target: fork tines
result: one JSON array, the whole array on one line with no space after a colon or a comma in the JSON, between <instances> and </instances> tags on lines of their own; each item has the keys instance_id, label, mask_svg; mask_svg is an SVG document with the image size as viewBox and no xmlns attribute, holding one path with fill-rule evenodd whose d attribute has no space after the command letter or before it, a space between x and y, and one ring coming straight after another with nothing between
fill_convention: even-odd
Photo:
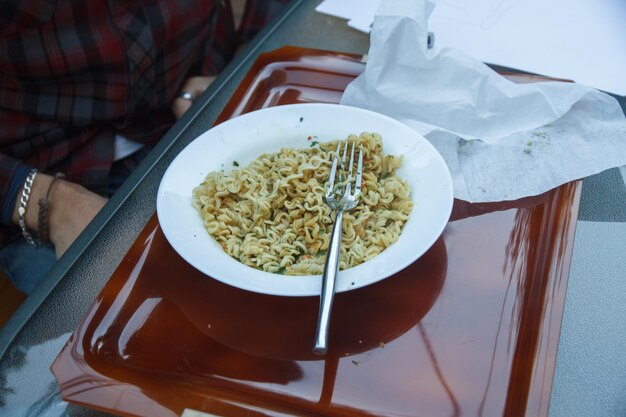
<instances>
[{"instance_id":1,"label":"fork tines","mask_svg":"<svg viewBox=\"0 0 626 417\"><path fill-rule=\"evenodd\" d=\"M359 152L356 173L354 192L351 193L350 184L352 183L355 151L355 143L353 142L351 146L349 164L348 161L348 141L345 141L343 148L343 155L340 157L340 153L342 142L339 143L335 152L328 182L327 195L338 193L343 194L347 197L355 198L360 194L362 185L362 176L363 154L362 148L359 148ZM340 171L338 175L337 172L339 158L341 157ZM338 190L335 186L335 181L338 176L339 179ZM341 191L341 186L345 184L345 190ZM347 178L345 173L347 171Z\"/></svg>"}]
</instances>

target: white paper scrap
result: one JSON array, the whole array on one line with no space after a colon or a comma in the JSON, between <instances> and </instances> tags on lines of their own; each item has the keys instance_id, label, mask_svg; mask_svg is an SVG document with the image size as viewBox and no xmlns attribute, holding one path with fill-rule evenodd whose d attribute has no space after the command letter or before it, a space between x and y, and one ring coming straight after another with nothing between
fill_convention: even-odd
<instances>
[{"instance_id":1,"label":"white paper scrap","mask_svg":"<svg viewBox=\"0 0 626 417\"><path fill-rule=\"evenodd\" d=\"M437 45L459 49L481 61L553 77L569 79L605 91L619 95L626 95L626 6L625 0L597 0L592 2L580 0L456 0L438 0L429 22L430 31L435 33ZM325 0L317 7L317 11L349 20L348 25L360 31L368 33L380 0Z\"/></svg>"},{"instance_id":2,"label":"white paper scrap","mask_svg":"<svg viewBox=\"0 0 626 417\"><path fill-rule=\"evenodd\" d=\"M566 182L626 164L626 119L617 101L610 96L588 87L574 83L546 82L531 84L516 84L504 78L479 61L456 49L444 48L426 49L427 20L435 3L428 0L383 0L375 18L365 72L349 85L342 98L342 104L371 109L403 122L428 138L444 157L452 174L455 188L455 197L472 202L505 201L542 193Z\"/></svg>"},{"instance_id":3,"label":"white paper scrap","mask_svg":"<svg viewBox=\"0 0 626 417\"><path fill-rule=\"evenodd\" d=\"M366 21L368 27L373 21L374 15L379 5L381 0L324 0L314 9L318 12L349 20L354 19Z\"/></svg>"}]
</instances>

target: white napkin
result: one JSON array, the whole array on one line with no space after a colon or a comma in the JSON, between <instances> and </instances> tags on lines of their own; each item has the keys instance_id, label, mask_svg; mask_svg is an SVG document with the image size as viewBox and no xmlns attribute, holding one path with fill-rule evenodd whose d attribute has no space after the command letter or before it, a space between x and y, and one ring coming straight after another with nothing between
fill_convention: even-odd
<instances>
[{"instance_id":1,"label":"white napkin","mask_svg":"<svg viewBox=\"0 0 626 417\"><path fill-rule=\"evenodd\" d=\"M572 83L546 82L531 84L516 84L504 78L482 63L458 50L447 48L427 49L428 19L434 6L433 0L383 0L375 17L365 72L349 85L342 98L342 104L370 109L390 116L408 125L429 139L444 157L453 177L456 198L472 202L504 201L539 194L569 181L597 173L609 168L626 165L626 119L617 101L610 96L588 87Z\"/></svg>"}]
</instances>

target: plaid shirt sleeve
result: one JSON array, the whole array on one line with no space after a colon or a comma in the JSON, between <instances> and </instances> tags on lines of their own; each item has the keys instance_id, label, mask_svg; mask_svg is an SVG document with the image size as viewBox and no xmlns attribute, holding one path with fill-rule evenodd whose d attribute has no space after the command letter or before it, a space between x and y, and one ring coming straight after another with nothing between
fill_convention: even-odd
<instances>
[{"instance_id":1,"label":"plaid shirt sleeve","mask_svg":"<svg viewBox=\"0 0 626 417\"><path fill-rule=\"evenodd\" d=\"M21 30L42 24L49 20L54 12L56 2L52 0L36 0L32 1L12 0L0 0L0 36L11 35ZM0 153L0 224L10 224L13 210L18 192L25 180L30 168L16 159ZM7 122L2 119L2 123Z\"/></svg>"},{"instance_id":2,"label":"plaid shirt sleeve","mask_svg":"<svg viewBox=\"0 0 626 417\"><path fill-rule=\"evenodd\" d=\"M31 166L45 172L64 172L68 179L97 192L106 191L110 167L113 161L115 136L119 134L137 142L153 144L175 121L171 110L171 104L185 80L194 75L218 73L233 56L238 38L247 40L280 11L286 0L249 0L241 29L236 31L229 2L222 0L155 0L148 2L131 2L124 0L0 0L0 222L8 224L19 190Z\"/></svg>"}]
</instances>

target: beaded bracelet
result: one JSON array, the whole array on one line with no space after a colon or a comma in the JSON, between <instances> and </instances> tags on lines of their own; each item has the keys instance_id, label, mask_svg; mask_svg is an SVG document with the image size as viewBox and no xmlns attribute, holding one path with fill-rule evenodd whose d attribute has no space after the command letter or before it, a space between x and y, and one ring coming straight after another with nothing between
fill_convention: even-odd
<instances>
[{"instance_id":1,"label":"beaded bracelet","mask_svg":"<svg viewBox=\"0 0 626 417\"><path fill-rule=\"evenodd\" d=\"M63 173L57 173L51 181L47 191L46 196L39 199L38 203L39 207L38 220L38 226L37 233L40 241L45 243L49 242L49 199L52 188L56 180L65 177Z\"/></svg>"},{"instance_id":2,"label":"beaded bracelet","mask_svg":"<svg viewBox=\"0 0 626 417\"><path fill-rule=\"evenodd\" d=\"M22 193L20 199L20 203L18 209L18 223L21 229L22 234L26 241L33 246L39 246L40 242L37 240L35 240L27 228L26 225L25 217L27 206L34 181L37 174L37 169L31 169L27 176L23 186Z\"/></svg>"}]
</instances>

